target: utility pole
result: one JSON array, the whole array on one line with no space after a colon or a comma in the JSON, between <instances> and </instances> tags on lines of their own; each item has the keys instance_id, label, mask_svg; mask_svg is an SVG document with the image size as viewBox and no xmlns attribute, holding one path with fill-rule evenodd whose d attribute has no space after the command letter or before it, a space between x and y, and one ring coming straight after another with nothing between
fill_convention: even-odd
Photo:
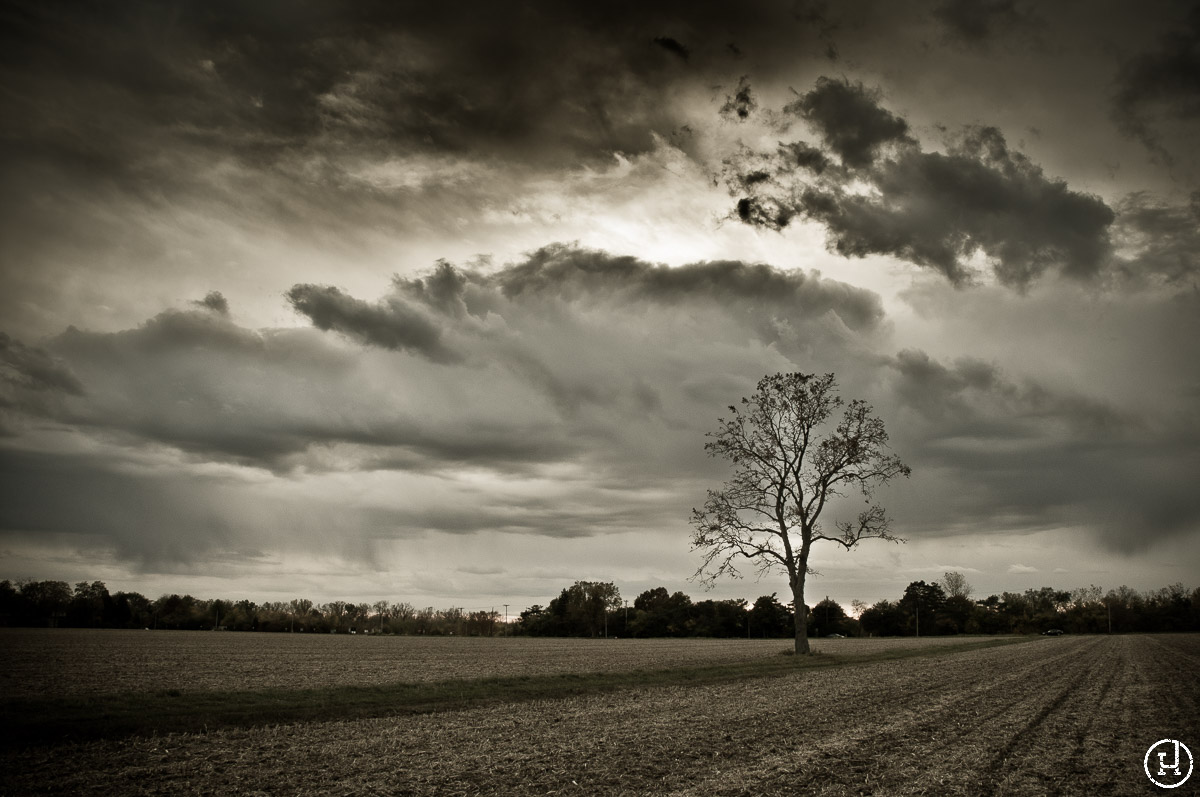
<instances>
[{"instance_id":1,"label":"utility pole","mask_svg":"<svg viewBox=\"0 0 1200 797\"><path fill-rule=\"evenodd\" d=\"M505 603L504 606L505 610L504 625L504 635L508 635L508 610L509 604Z\"/></svg>"}]
</instances>

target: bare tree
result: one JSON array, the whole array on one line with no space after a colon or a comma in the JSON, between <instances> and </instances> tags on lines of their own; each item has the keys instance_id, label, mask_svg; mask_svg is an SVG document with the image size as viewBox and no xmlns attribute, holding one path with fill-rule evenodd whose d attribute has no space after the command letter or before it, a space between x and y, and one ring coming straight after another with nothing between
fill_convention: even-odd
<instances>
[{"instance_id":1,"label":"bare tree","mask_svg":"<svg viewBox=\"0 0 1200 797\"><path fill-rule=\"evenodd\" d=\"M946 571L939 583L943 589L947 597L968 598L973 591L973 587L969 584L961 573L952 571Z\"/></svg>"},{"instance_id":2,"label":"bare tree","mask_svg":"<svg viewBox=\"0 0 1200 797\"><path fill-rule=\"evenodd\" d=\"M736 565L743 559L754 562L760 577L772 570L786 573L793 596L796 654L808 653L804 590L812 544L825 539L850 549L866 538L901 541L890 533L888 519L882 507L871 503L873 488L898 476L908 476L911 470L888 451L886 428L867 403L857 399L845 404L836 393L834 374L822 376L794 373L763 377L753 397L741 399L742 409L730 405L731 417L719 419L720 428L704 447L711 456L729 459L736 470L721 490L709 491L704 508L693 512L692 550L703 551L703 560L694 577L709 587L719 576L741 577ZM869 506L852 521L835 521L835 532L826 533L819 521L830 500L852 491L863 494ZM836 410L845 408L835 427L828 426Z\"/></svg>"}]
</instances>

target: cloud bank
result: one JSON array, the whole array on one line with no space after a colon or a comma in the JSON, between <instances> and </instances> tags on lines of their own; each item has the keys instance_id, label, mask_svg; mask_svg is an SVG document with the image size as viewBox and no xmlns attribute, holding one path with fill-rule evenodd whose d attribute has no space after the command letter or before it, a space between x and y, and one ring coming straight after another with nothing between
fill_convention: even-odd
<instances>
[{"instance_id":1,"label":"cloud bank","mask_svg":"<svg viewBox=\"0 0 1200 797\"><path fill-rule=\"evenodd\" d=\"M900 523L925 534L1035 530L1064 524L1091 527L1108 546L1125 551L1196 528L1200 510L1184 484L1195 465L1196 417L1146 417L1105 399L1029 378L1014 379L990 361L968 358L946 363L917 348L890 353L890 325L875 294L819 275L736 261L700 262L677 268L559 243L500 268L459 267L443 261L421 276L395 277L386 296L369 302L330 286L298 283L285 298L310 327L245 329L214 299L161 313L135 328L105 334L69 328L37 350L5 337L6 377L9 413L45 430L2 450L7 477L0 525L8 534L85 532L142 564L197 561L239 545L256 550L320 549L330 538L319 529L337 529L338 549L371 561L377 546L439 534L505 533L559 539L617 534L678 534L696 497L723 475L701 447L721 407L748 393L761 374L782 371L836 372L847 396L868 398L888 424L897 452L915 469L912 485L888 498Z\"/></svg>"}]
</instances>

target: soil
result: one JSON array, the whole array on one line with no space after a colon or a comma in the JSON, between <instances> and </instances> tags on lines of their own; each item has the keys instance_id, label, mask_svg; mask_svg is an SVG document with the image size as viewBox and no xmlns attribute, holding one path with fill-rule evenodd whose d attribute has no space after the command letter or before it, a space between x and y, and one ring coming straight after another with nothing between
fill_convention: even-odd
<instances>
[{"instance_id":1,"label":"soil","mask_svg":"<svg viewBox=\"0 0 1200 797\"><path fill-rule=\"evenodd\" d=\"M833 668L717 685L640 688L599 696L497 706L403 718L311 723L34 748L7 753L0 760L0 794L447 794L909 795L1160 794L1143 773L1143 758L1150 745L1163 738L1178 739L1200 753L1200 635L1044 638L1024 644ZM1196 775L1181 792L1195 788Z\"/></svg>"}]
</instances>

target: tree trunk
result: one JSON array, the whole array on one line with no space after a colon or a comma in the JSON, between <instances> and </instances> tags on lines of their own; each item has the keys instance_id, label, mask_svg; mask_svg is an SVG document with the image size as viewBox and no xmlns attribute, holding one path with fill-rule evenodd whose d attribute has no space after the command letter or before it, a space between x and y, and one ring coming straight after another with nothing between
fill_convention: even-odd
<instances>
[{"instance_id":1,"label":"tree trunk","mask_svg":"<svg viewBox=\"0 0 1200 797\"><path fill-rule=\"evenodd\" d=\"M795 655L807 655L810 651L807 633L807 611L804 599L804 590L807 567L799 567L797 576L793 580L792 586L795 627Z\"/></svg>"}]
</instances>

